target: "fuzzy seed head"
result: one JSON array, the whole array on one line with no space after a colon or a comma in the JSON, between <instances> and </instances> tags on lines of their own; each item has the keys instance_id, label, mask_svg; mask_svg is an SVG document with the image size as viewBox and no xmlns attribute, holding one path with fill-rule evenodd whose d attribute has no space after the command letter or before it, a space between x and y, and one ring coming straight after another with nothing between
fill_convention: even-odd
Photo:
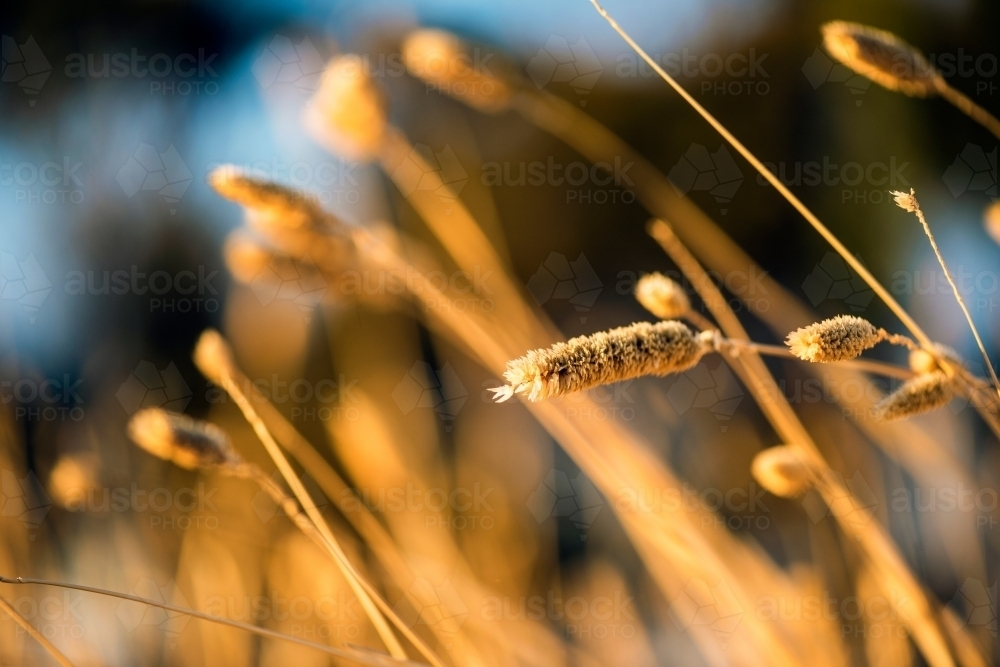
<instances>
[{"instance_id":1,"label":"fuzzy seed head","mask_svg":"<svg viewBox=\"0 0 1000 667\"><path fill-rule=\"evenodd\" d=\"M677 321L663 321L654 324L642 322L558 343L549 348L533 350L522 357L508 362L504 376L509 384L492 390L498 402L503 402L515 394L526 392L528 400L535 401L579 391L602 385L649 375L661 376L684 371L694 366L713 345L712 334L694 334L684 323Z\"/></svg>"},{"instance_id":2,"label":"fuzzy seed head","mask_svg":"<svg viewBox=\"0 0 1000 667\"><path fill-rule=\"evenodd\" d=\"M317 226L324 217L323 212L316 203L302 192L281 184L249 175L235 165L222 165L211 172L208 177L208 183L220 195L239 204L258 215L265 216L277 226L292 229L300 229Z\"/></svg>"},{"instance_id":3,"label":"fuzzy seed head","mask_svg":"<svg viewBox=\"0 0 1000 667\"><path fill-rule=\"evenodd\" d=\"M898 191L892 191L891 193L897 206L910 213L915 213L919 211L919 203L915 196L915 190L911 188L909 193Z\"/></svg>"},{"instance_id":4,"label":"fuzzy seed head","mask_svg":"<svg viewBox=\"0 0 1000 667\"><path fill-rule=\"evenodd\" d=\"M196 365L205 377L216 384L222 385L224 378L231 376L235 368L233 353L228 343L218 331L210 328L205 330L200 337L196 345L193 356Z\"/></svg>"},{"instance_id":5,"label":"fuzzy seed head","mask_svg":"<svg viewBox=\"0 0 1000 667\"><path fill-rule=\"evenodd\" d=\"M812 485L812 476L809 467L794 448L787 445L782 445L766 449L760 452L754 457L751 467L752 476L769 492L779 497L788 498L796 497L806 492Z\"/></svg>"},{"instance_id":6,"label":"fuzzy seed head","mask_svg":"<svg viewBox=\"0 0 1000 667\"><path fill-rule=\"evenodd\" d=\"M657 272L643 276L638 282L635 289L635 295L640 304L657 317L665 320L683 318L690 310L690 301L682 286L662 274Z\"/></svg>"},{"instance_id":7,"label":"fuzzy seed head","mask_svg":"<svg viewBox=\"0 0 1000 667\"><path fill-rule=\"evenodd\" d=\"M824 47L830 55L854 71L891 90L901 92L910 96L923 97L935 95L942 82L940 76L920 52L891 33L859 24L841 21L834 21L823 26Z\"/></svg>"},{"instance_id":8,"label":"fuzzy seed head","mask_svg":"<svg viewBox=\"0 0 1000 667\"><path fill-rule=\"evenodd\" d=\"M842 315L799 329L789 334L785 342L794 356L810 362L832 362L853 359L882 340L885 334L866 320L855 316Z\"/></svg>"},{"instance_id":9,"label":"fuzzy seed head","mask_svg":"<svg viewBox=\"0 0 1000 667\"><path fill-rule=\"evenodd\" d=\"M940 370L918 375L906 381L896 390L882 399L873 409L873 415L877 421L891 421L925 413L943 407L956 395L956 380Z\"/></svg>"},{"instance_id":10,"label":"fuzzy seed head","mask_svg":"<svg viewBox=\"0 0 1000 667\"><path fill-rule=\"evenodd\" d=\"M304 123L314 138L335 154L351 160L368 161L375 157L383 143L388 129L388 116L384 97L371 78L359 56L345 55L332 59L323 74L317 91L306 109Z\"/></svg>"},{"instance_id":11,"label":"fuzzy seed head","mask_svg":"<svg viewBox=\"0 0 1000 667\"><path fill-rule=\"evenodd\" d=\"M147 408L135 413L128 424L128 436L140 447L153 455L189 470L211 468L234 464L240 459L231 446L229 439L224 432L213 424L192 419L184 415L157 408Z\"/></svg>"},{"instance_id":12,"label":"fuzzy seed head","mask_svg":"<svg viewBox=\"0 0 1000 667\"><path fill-rule=\"evenodd\" d=\"M403 42L402 49L403 59L410 74L477 109L484 111L499 111L509 104L511 91L508 85L488 70L478 57L471 55L472 49L456 36L446 31L434 29L422 29L410 33Z\"/></svg>"}]
</instances>

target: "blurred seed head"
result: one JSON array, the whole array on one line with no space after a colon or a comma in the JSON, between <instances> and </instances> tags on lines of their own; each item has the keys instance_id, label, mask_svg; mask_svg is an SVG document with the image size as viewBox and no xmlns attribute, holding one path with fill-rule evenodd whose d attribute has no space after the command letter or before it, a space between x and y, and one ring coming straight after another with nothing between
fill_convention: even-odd
<instances>
[{"instance_id":1,"label":"blurred seed head","mask_svg":"<svg viewBox=\"0 0 1000 667\"><path fill-rule=\"evenodd\" d=\"M508 107L511 96L511 89L505 82L478 65L467 44L451 33L435 29L421 29L410 33L405 39L402 46L403 59L410 74L422 80L428 85L454 97L475 108L484 111L498 111Z\"/></svg>"},{"instance_id":2,"label":"blurred seed head","mask_svg":"<svg viewBox=\"0 0 1000 667\"><path fill-rule=\"evenodd\" d=\"M782 445L763 450L754 457L751 467L751 473L761 486L776 496L787 498L796 497L806 492L812 485L812 475L808 465L793 447L786 445Z\"/></svg>"},{"instance_id":3,"label":"blurred seed head","mask_svg":"<svg viewBox=\"0 0 1000 667\"><path fill-rule=\"evenodd\" d=\"M128 436L139 446L151 454L189 470L211 468L236 464L240 459L232 448L228 437L221 429L210 423L195 420L184 415L166 411L160 408L147 408L135 413L128 424Z\"/></svg>"},{"instance_id":4,"label":"blurred seed head","mask_svg":"<svg viewBox=\"0 0 1000 667\"><path fill-rule=\"evenodd\" d=\"M1000 244L1000 200L990 205L984 212L984 227L986 231L994 241Z\"/></svg>"},{"instance_id":5,"label":"blurred seed head","mask_svg":"<svg viewBox=\"0 0 1000 667\"><path fill-rule=\"evenodd\" d=\"M579 391L606 384L648 375L662 376L687 370L695 365L705 353L713 349L714 333L708 332L696 335L682 322L672 320L655 323L642 322L558 343L549 348L529 351L525 356L508 362L504 376L509 384L492 390L500 403L517 393L527 392L528 400L535 401Z\"/></svg>"},{"instance_id":6,"label":"blurred seed head","mask_svg":"<svg viewBox=\"0 0 1000 667\"><path fill-rule=\"evenodd\" d=\"M866 320L855 316L842 315L799 329L789 334L785 341L793 355L808 362L832 362L853 359L860 355L864 350L869 349L885 338L885 333Z\"/></svg>"},{"instance_id":7,"label":"blurred seed head","mask_svg":"<svg viewBox=\"0 0 1000 667\"><path fill-rule=\"evenodd\" d=\"M261 242L243 231L238 230L229 234L224 244L223 251L225 262L231 274L240 282L246 284L251 283L265 268L274 257L274 253Z\"/></svg>"},{"instance_id":8,"label":"blurred seed head","mask_svg":"<svg viewBox=\"0 0 1000 667\"><path fill-rule=\"evenodd\" d=\"M241 205L245 208L268 216L276 225L294 229L299 229L317 226L324 216L322 209L304 193L284 185L245 174L240 168L234 165L222 165L211 172L208 177L208 184L222 196Z\"/></svg>"},{"instance_id":9,"label":"blurred seed head","mask_svg":"<svg viewBox=\"0 0 1000 667\"><path fill-rule=\"evenodd\" d=\"M89 491L98 487L98 478L99 460L96 456L89 454L68 454L60 457L48 478L48 491L54 502L59 506L67 509L71 509L85 499Z\"/></svg>"},{"instance_id":10,"label":"blurred seed head","mask_svg":"<svg viewBox=\"0 0 1000 667\"><path fill-rule=\"evenodd\" d=\"M376 157L385 139L389 127L385 97L372 80L361 59L354 55L343 55L331 59L323 74L317 91L305 111L304 124L315 139L333 153L349 160L368 161Z\"/></svg>"},{"instance_id":11,"label":"blurred seed head","mask_svg":"<svg viewBox=\"0 0 1000 667\"><path fill-rule=\"evenodd\" d=\"M945 405L956 395L956 380L941 371L933 371L916 376L906 381L896 390L877 403L873 410L874 418L879 421L891 421L921 414L937 409Z\"/></svg>"},{"instance_id":12,"label":"blurred seed head","mask_svg":"<svg viewBox=\"0 0 1000 667\"><path fill-rule=\"evenodd\" d=\"M909 355L908 364L911 370L919 374L928 373L935 371L944 370L938 360L943 359L957 366L962 366L962 361L958 353L950 347L940 344L934 344L933 351L921 349L912 350Z\"/></svg>"},{"instance_id":13,"label":"blurred seed head","mask_svg":"<svg viewBox=\"0 0 1000 667\"><path fill-rule=\"evenodd\" d=\"M235 368L235 364L232 350L228 343L218 331L210 328L205 330L200 337L196 345L193 356L196 365L204 376L215 384L222 385L224 378L231 376Z\"/></svg>"},{"instance_id":14,"label":"blurred seed head","mask_svg":"<svg viewBox=\"0 0 1000 667\"><path fill-rule=\"evenodd\" d=\"M690 301L682 286L662 274L656 272L642 276L636 285L635 296L641 305L654 315L662 320L683 318L690 310Z\"/></svg>"},{"instance_id":15,"label":"blurred seed head","mask_svg":"<svg viewBox=\"0 0 1000 667\"><path fill-rule=\"evenodd\" d=\"M825 48L829 54L854 71L891 90L898 91L910 96L923 97L935 95L944 81L922 54L916 49L891 33L855 23L840 21L826 23L822 28Z\"/></svg>"}]
</instances>

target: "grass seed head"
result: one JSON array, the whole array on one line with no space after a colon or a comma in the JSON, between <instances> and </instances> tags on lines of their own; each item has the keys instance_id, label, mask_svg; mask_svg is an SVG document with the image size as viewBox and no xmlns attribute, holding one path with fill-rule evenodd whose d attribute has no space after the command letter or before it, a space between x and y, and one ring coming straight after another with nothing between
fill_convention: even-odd
<instances>
[{"instance_id":1,"label":"grass seed head","mask_svg":"<svg viewBox=\"0 0 1000 667\"><path fill-rule=\"evenodd\" d=\"M200 337L196 345L193 356L196 365L206 378L218 385L222 385L224 378L231 376L235 368L235 364L232 350L228 343L218 331L210 328L205 330Z\"/></svg>"},{"instance_id":2,"label":"grass seed head","mask_svg":"<svg viewBox=\"0 0 1000 667\"><path fill-rule=\"evenodd\" d=\"M984 228L989 235L996 243L1000 244L1000 200L990 205L984 212Z\"/></svg>"},{"instance_id":3,"label":"grass seed head","mask_svg":"<svg viewBox=\"0 0 1000 667\"><path fill-rule=\"evenodd\" d=\"M189 470L210 468L235 464L239 459L225 433L213 424L192 419L184 415L157 408L148 408L138 411L130 420L128 426L129 437L140 447L153 455Z\"/></svg>"},{"instance_id":4,"label":"grass seed head","mask_svg":"<svg viewBox=\"0 0 1000 667\"><path fill-rule=\"evenodd\" d=\"M537 401L611 383L649 375L662 376L692 368L713 345L713 334L694 334L684 323L672 320L655 323L642 322L557 343L549 348L532 350L522 357L508 362L504 376L508 384L493 390L497 401L502 403L516 393L526 392L528 400Z\"/></svg>"},{"instance_id":5,"label":"grass seed head","mask_svg":"<svg viewBox=\"0 0 1000 667\"><path fill-rule=\"evenodd\" d=\"M855 23L840 21L826 23L822 28L825 48L829 54L854 71L889 89L911 96L924 97L936 94L942 82L940 75L919 51L891 33Z\"/></svg>"},{"instance_id":6,"label":"grass seed head","mask_svg":"<svg viewBox=\"0 0 1000 667\"><path fill-rule=\"evenodd\" d=\"M350 160L369 161L376 157L385 139L388 128L388 117L385 98L370 76L360 57L353 55L342 55L331 60L323 74L317 91L307 107L304 118L305 125L314 138L335 154Z\"/></svg>"},{"instance_id":7,"label":"grass seed head","mask_svg":"<svg viewBox=\"0 0 1000 667\"><path fill-rule=\"evenodd\" d=\"M446 31L435 29L421 29L410 33L403 42L402 49L403 58L409 73L441 91L450 95L477 109L484 111L498 111L508 107L511 96L510 87L486 68L485 61L471 54L471 48L456 36Z\"/></svg>"},{"instance_id":8,"label":"grass seed head","mask_svg":"<svg viewBox=\"0 0 1000 667\"><path fill-rule=\"evenodd\" d=\"M882 340L886 334L866 320L855 316L842 315L799 329L789 334L785 341L794 356L810 362L833 362L853 359Z\"/></svg>"},{"instance_id":9,"label":"grass seed head","mask_svg":"<svg viewBox=\"0 0 1000 667\"><path fill-rule=\"evenodd\" d=\"M637 283L635 289L635 295L640 304L657 317L664 320L682 318L691 310L690 301L682 286L662 274L657 272L643 276Z\"/></svg>"},{"instance_id":10,"label":"grass seed head","mask_svg":"<svg viewBox=\"0 0 1000 667\"><path fill-rule=\"evenodd\" d=\"M900 387L877 403L873 410L874 418L879 421L891 421L921 414L937 409L945 405L956 395L956 380L940 370L918 375L904 382Z\"/></svg>"},{"instance_id":11,"label":"grass seed head","mask_svg":"<svg viewBox=\"0 0 1000 667\"><path fill-rule=\"evenodd\" d=\"M226 265L233 276L242 283L249 284L255 280L274 258L274 253L261 242L244 232L240 231L234 231L228 236L224 244L223 253Z\"/></svg>"},{"instance_id":12,"label":"grass seed head","mask_svg":"<svg viewBox=\"0 0 1000 667\"><path fill-rule=\"evenodd\" d=\"M793 447L786 445L782 445L763 450L754 457L751 467L752 476L769 492L779 497L788 498L796 497L806 492L812 485L812 475L809 467Z\"/></svg>"}]
</instances>

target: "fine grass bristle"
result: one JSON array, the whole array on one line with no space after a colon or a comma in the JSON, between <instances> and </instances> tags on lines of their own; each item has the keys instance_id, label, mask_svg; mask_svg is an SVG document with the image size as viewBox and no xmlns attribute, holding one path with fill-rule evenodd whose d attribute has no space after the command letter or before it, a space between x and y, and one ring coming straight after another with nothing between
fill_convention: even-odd
<instances>
[{"instance_id":1,"label":"fine grass bristle","mask_svg":"<svg viewBox=\"0 0 1000 667\"><path fill-rule=\"evenodd\" d=\"M188 470L205 469L234 464L240 459L230 445L229 439L222 430L210 423L195 420L185 415L166 411L159 408L146 408L133 415L128 425L128 434L137 445L151 454Z\"/></svg>"},{"instance_id":2,"label":"fine grass bristle","mask_svg":"<svg viewBox=\"0 0 1000 667\"><path fill-rule=\"evenodd\" d=\"M306 127L316 140L332 152L349 160L370 161L377 155L383 144L389 128L385 98L368 73L361 59L356 56L345 55L336 57L329 62L321 78L319 88L307 107L303 119Z\"/></svg>"},{"instance_id":3,"label":"fine grass bristle","mask_svg":"<svg viewBox=\"0 0 1000 667\"><path fill-rule=\"evenodd\" d=\"M643 276L637 283L635 289L635 296L641 305L654 315L663 320L682 318L690 312L691 306L690 301L682 286L662 274L656 272Z\"/></svg>"},{"instance_id":4,"label":"fine grass bristle","mask_svg":"<svg viewBox=\"0 0 1000 667\"><path fill-rule=\"evenodd\" d=\"M619 381L650 375L662 376L686 370L695 365L707 351L712 349L713 334L695 334L681 321L664 321L653 324L642 322L558 343L549 348L529 351L526 355L508 362L504 376L509 384L492 390L498 403L505 401L516 393L526 392L529 401L537 401Z\"/></svg>"},{"instance_id":5,"label":"fine grass bristle","mask_svg":"<svg viewBox=\"0 0 1000 667\"><path fill-rule=\"evenodd\" d=\"M774 495L786 498L796 497L806 492L812 485L812 476L809 467L796 450L787 444L766 449L760 452L755 456L751 465L751 473L761 486Z\"/></svg>"},{"instance_id":6,"label":"fine grass bristle","mask_svg":"<svg viewBox=\"0 0 1000 667\"><path fill-rule=\"evenodd\" d=\"M896 390L877 403L873 410L873 415L877 421L891 421L925 413L946 405L956 395L956 380L941 371L931 371L917 376L905 382Z\"/></svg>"},{"instance_id":7,"label":"fine grass bristle","mask_svg":"<svg viewBox=\"0 0 1000 667\"><path fill-rule=\"evenodd\" d=\"M868 321L856 316L842 315L799 329L789 334L786 343L793 355L805 361L826 363L853 359L885 338L885 332L877 328Z\"/></svg>"},{"instance_id":8,"label":"fine grass bristle","mask_svg":"<svg viewBox=\"0 0 1000 667\"><path fill-rule=\"evenodd\" d=\"M436 29L422 29L409 33L402 45L402 55L409 73L425 82L428 87L452 96L481 111L495 112L505 108L510 104L511 88L487 69L484 62L480 62L467 44L451 33Z\"/></svg>"},{"instance_id":9,"label":"fine grass bristle","mask_svg":"<svg viewBox=\"0 0 1000 667\"><path fill-rule=\"evenodd\" d=\"M891 33L860 24L842 21L833 21L822 26L824 45L829 54L851 69L888 89L917 97L926 97L938 93L941 82L940 76L922 54L916 49Z\"/></svg>"}]
</instances>

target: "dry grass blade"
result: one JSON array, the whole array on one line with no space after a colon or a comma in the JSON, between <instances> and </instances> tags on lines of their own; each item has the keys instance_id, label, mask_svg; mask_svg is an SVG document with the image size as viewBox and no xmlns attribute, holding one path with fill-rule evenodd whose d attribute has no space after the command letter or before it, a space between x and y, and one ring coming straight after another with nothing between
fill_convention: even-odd
<instances>
[{"instance_id":1,"label":"dry grass blade","mask_svg":"<svg viewBox=\"0 0 1000 667\"><path fill-rule=\"evenodd\" d=\"M962 311L973 334L999 399L1000 397L1000 383L977 328L946 263L912 188L909 193L893 192L897 205L907 211L915 214L921 224L947 280L952 289L955 298Z\"/></svg>"},{"instance_id":2,"label":"dry grass blade","mask_svg":"<svg viewBox=\"0 0 1000 667\"><path fill-rule=\"evenodd\" d=\"M393 659L386 655L366 650L343 650L241 622L213 616L192 609L154 600L94 587L40 579L19 577L11 578L0 576L0 583L16 585L40 585L80 591L135 602L206 621L239 629L260 636L290 642L304 646L356 663L384 667L420 667L421 663ZM71 663L63 657L60 661L62 665L72 667ZM17 619L22 618L12 609L5 609ZM0 597L0 608L5 608L6 604ZM60 654L56 651L53 655L59 659ZM33 634L37 632L33 628L28 632ZM38 636L39 640L43 641L44 637Z\"/></svg>"},{"instance_id":3,"label":"dry grass blade","mask_svg":"<svg viewBox=\"0 0 1000 667\"><path fill-rule=\"evenodd\" d=\"M0 596L0 609L12 617L12 618L27 634L38 642L52 657L57 662L63 667L73 667L73 665L55 646L11 605L5 599ZM0 583L12 583L12 582L0 576Z\"/></svg>"},{"instance_id":4,"label":"dry grass blade","mask_svg":"<svg viewBox=\"0 0 1000 667\"><path fill-rule=\"evenodd\" d=\"M872 289L918 340L923 347L930 347L932 342L922 329L888 291L868 270L840 241L763 163L680 85L621 28L618 24L596 0L591 0L592 4L614 29L658 75L662 78L690 105L766 179L813 226L844 260Z\"/></svg>"}]
</instances>

